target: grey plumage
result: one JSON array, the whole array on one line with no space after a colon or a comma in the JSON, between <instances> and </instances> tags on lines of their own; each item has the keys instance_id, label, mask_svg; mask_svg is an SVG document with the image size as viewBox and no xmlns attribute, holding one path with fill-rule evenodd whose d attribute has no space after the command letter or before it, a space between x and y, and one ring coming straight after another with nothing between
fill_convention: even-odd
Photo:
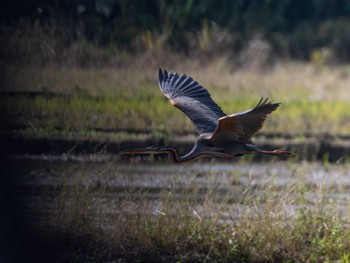
<instances>
[{"instance_id":1,"label":"grey plumage","mask_svg":"<svg viewBox=\"0 0 350 263\"><path fill-rule=\"evenodd\" d=\"M180 75L176 73L169 73L165 70L159 69L159 85L162 92L173 102L174 106L178 108L186 114L192 121L200 134L214 132L218 122L218 119L226 115L216 103L212 100L210 95L207 90L194 80L192 78L185 75Z\"/></svg>"}]
</instances>

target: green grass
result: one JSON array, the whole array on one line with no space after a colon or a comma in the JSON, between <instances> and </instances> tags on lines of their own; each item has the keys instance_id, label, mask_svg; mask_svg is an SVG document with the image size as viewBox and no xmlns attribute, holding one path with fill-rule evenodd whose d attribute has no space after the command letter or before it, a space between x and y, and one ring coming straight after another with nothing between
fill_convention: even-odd
<instances>
[{"instance_id":1,"label":"green grass","mask_svg":"<svg viewBox=\"0 0 350 263\"><path fill-rule=\"evenodd\" d=\"M143 57L128 57L129 64L118 68L105 68L47 67L8 66L5 70L5 77L1 90L7 92L36 92L42 94L37 96L28 96L19 93L13 96L0 95L1 115L7 117L8 123L2 123L3 128L13 125L32 125L38 130L45 130L48 135L56 126L68 130L81 130L98 129L155 131L161 127L175 133L186 133L195 131L192 124L183 113L171 106L158 88L157 77L158 66L190 75L210 91L214 99L227 114L245 110L254 106L262 95L283 103L281 107L269 117L263 131L274 131L301 134L305 132L345 134L350 130L350 98L348 90L348 83L350 79L350 68L346 66L338 68L318 68L309 64L288 63L284 62L264 71L246 70L231 71L227 59L217 58L206 64L201 65L199 60L190 60L174 54L173 62L157 64L157 57L148 65ZM181 63L174 66L176 56Z\"/></svg>"},{"instance_id":2,"label":"green grass","mask_svg":"<svg viewBox=\"0 0 350 263\"><path fill-rule=\"evenodd\" d=\"M3 129L13 125L30 125L36 128L32 135L40 137L39 130L46 130L47 136L59 126L66 131L99 129L103 130L128 130L154 132L161 127L173 133L187 133L196 131L193 125L182 112L175 108L158 91L158 95L146 95L142 93L130 98L121 95L113 97L63 96L49 96L41 95L33 97L24 95L0 97L1 114L8 117L8 123L2 123ZM286 133L301 134L308 132L317 134L321 133L346 134L350 129L350 104L345 101L318 101L312 102L302 99L288 101L282 104L280 108L269 117L263 129L266 133L272 131ZM249 98L233 99L228 102L219 98L217 102L228 114L251 108L257 103L256 99Z\"/></svg>"}]
</instances>

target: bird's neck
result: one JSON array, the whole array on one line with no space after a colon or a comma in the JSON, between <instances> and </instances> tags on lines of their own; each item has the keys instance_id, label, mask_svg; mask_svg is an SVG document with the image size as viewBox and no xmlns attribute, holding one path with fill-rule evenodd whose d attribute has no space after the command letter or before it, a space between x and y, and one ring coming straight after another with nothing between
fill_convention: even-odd
<instances>
[{"instance_id":1,"label":"bird's neck","mask_svg":"<svg viewBox=\"0 0 350 263\"><path fill-rule=\"evenodd\" d=\"M169 154L172 160L176 163L178 163L183 162L182 157L180 157L178 153L176 148L172 147L168 147L166 150Z\"/></svg>"},{"instance_id":2,"label":"bird's neck","mask_svg":"<svg viewBox=\"0 0 350 263\"><path fill-rule=\"evenodd\" d=\"M181 163L183 162L192 160L198 157L200 155L195 155L190 152L190 153L183 156L179 156L179 155L176 148L174 147L170 147L166 149L169 152L172 159L175 163Z\"/></svg>"}]
</instances>

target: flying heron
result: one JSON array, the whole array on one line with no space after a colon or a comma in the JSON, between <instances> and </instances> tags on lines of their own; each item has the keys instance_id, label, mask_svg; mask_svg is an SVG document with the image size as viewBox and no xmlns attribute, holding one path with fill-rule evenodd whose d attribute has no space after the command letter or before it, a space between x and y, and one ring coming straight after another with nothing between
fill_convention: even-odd
<instances>
[{"instance_id":1,"label":"flying heron","mask_svg":"<svg viewBox=\"0 0 350 263\"><path fill-rule=\"evenodd\" d=\"M273 103L268 101L268 99L261 98L257 105L252 109L230 115L226 115L216 103L212 99L207 90L189 76L165 71L159 68L159 85L162 92L169 100L172 105L178 108L188 116L196 127L199 135L193 149L187 154L180 157L175 147L157 146L153 146L132 150L123 151L121 154L151 154L168 153L172 158L174 162L182 162L197 159L201 157L214 157L218 158L239 156L255 152L263 154L287 157L295 156L292 153L284 149L268 150L259 149L251 140L252 136L262 128L264 122L269 114L277 109L280 103Z\"/></svg>"}]
</instances>

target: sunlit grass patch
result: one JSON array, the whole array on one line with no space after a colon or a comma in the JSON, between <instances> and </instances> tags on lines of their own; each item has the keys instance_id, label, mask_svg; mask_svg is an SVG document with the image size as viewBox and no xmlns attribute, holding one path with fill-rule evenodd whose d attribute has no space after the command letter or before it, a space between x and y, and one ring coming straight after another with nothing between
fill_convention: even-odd
<instances>
[{"instance_id":1,"label":"sunlit grass patch","mask_svg":"<svg viewBox=\"0 0 350 263\"><path fill-rule=\"evenodd\" d=\"M26 126L31 125L39 129L53 130L57 127L74 130L91 129L114 130L130 130L154 133L161 125L165 129L174 133L184 133L195 132L195 128L189 119L181 112L172 106L161 94L152 96L141 93L131 97L121 95L115 96L92 97L88 96L48 96L44 95L32 96L23 95L9 96L4 95L0 97L0 101L2 105L1 112L3 116L7 116L8 123L2 123L2 127L19 125ZM306 132L318 134L323 133L346 134L350 127L350 104L345 101L309 101L303 99L284 102L268 119L262 131L301 134ZM258 101L252 98L240 99L233 99L228 102L219 98L216 102L229 114L254 107Z\"/></svg>"},{"instance_id":2,"label":"sunlit grass patch","mask_svg":"<svg viewBox=\"0 0 350 263\"><path fill-rule=\"evenodd\" d=\"M246 70L233 70L227 58L217 57L209 63L202 63L195 59L191 60L175 53L171 63L164 63L161 59L157 65L157 57L151 64L142 56L138 57L129 54L127 63L115 68L111 67L97 68L57 67L49 66L44 68L12 65L5 69L5 78L1 89L5 92L12 92L10 96L1 95L0 99L2 116L6 116L9 124L32 125L38 128L50 130L59 126L68 129L90 129L129 130L153 132L161 126L175 133L183 133L196 132L192 123L182 112L171 106L159 89L157 81L158 66L173 72L184 73L191 76L206 88L220 107L228 114L246 110L255 106L261 97L267 97L273 101L283 103L268 119L262 130L267 132L274 131L286 133L325 133L346 134L350 129L350 99L348 89L350 81L349 66L335 68L328 67L320 69L310 64L291 62L281 62L262 71ZM35 91L38 96L24 95ZM174 63L178 59L180 63Z\"/></svg>"}]
</instances>

